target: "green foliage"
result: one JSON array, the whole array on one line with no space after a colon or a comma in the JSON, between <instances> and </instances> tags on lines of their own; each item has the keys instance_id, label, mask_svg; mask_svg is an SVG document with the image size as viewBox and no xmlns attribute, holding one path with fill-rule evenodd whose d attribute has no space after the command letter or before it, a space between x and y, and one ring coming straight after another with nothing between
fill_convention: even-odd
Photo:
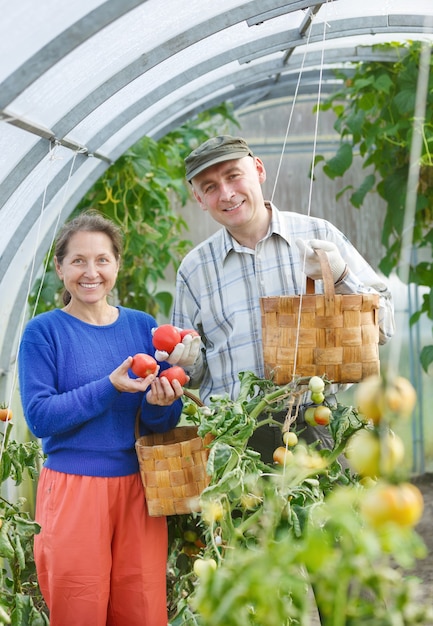
<instances>
[{"instance_id":1,"label":"green foliage","mask_svg":"<svg viewBox=\"0 0 433 626\"><path fill-rule=\"evenodd\" d=\"M210 405L192 410L190 402L185 399L184 414L186 420L198 424L200 435L213 434L207 469L212 478L200 497L201 513L168 518L170 534L169 571L170 625L192 624L199 626L268 626L296 624L306 626L310 621L313 591L323 626L374 624L383 626L427 624L432 617L432 610L417 599L417 583L403 574L403 569L411 569L416 559L425 557L425 545L413 529L396 524L375 528L369 525L360 512L360 504L368 490L349 470L342 470L339 457L353 434L367 425L352 407L333 405L330 428L335 440L334 450L318 450L302 443L302 431L298 432L299 442L293 449L285 466L263 464L258 454L247 446L251 432L269 422L282 429L282 424L273 420L273 413L285 407L290 413L302 391L300 381L276 388L271 381L260 379L250 372L240 374L241 390L236 401L224 396L212 396ZM197 575L194 564L197 559L214 560L217 566Z\"/></svg>"},{"instance_id":2,"label":"green foliage","mask_svg":"<svg viewBox=\"0 0 433 626\"><path fill-rule=\"evenodd\" d=\"M124 253L117 283L117 298L122 305L146 311L155 316L160 312L168 317L172 303L172 294L168 291L158 289L170 265L175 270L183 257L191 247L191 242L183 238L188 225L176 209L187 202L189 195L188 185L185 179L183 161L192 149L213 135L225 131L228 124L238 125L228 105L223 104L199 115L157 141L145 136L134 145L112 165L87 193L76 208L73 215L90 208L96 209L120 225L124 234ZM33 306L37 303L37 313L61 305L61 284L55 273L52 260L48 257L46 275L35 286L30 301ZM40 301L37 295L40 288Z\"/></svg>"},{"instance_id":3,"label":"green foliage","mask_svg":"<svg viewBox=\"0 0 433 626\"><path fill-rule=\"evenodd\" d=\"M33 538L41 529L25 509L25 498L19 498L15 504L0 496L0 624L10 624L14 626L45 626L49 624L47 610L39 589L33 557ZM2 453L0 461L0 487L8 480L12 480L19 486L27 473L30 479L34 480L38 473L43 456L38 442L34 441L19 443L9 439L13 424L8 422L1 436Z\"/></svg>"},{"instance_id":4,"label":"green foliage","mask_svg":"<svg viewBox=\"0 0 433 626\"><path fill-rule=\"evenodd\" d=\"M377 193L387 204L382 236L385 252L379 268L388 276L394 269L399 273L403 252L402 248L407 184L409 172L411 142L414 130L414 113L421 48L421 42L412 42L405 45L395 43L377 45L375 49L393 53L396 59L391 62L364 62L354 65L350 71L338 71L337 75L342 81L342 87L322 105L323 110L333 110L336 116L335 128L341 136L341 142L336 155L326 161L320 154L315 162L324 161L323 172L332 179L343 176L352 165L354 154L359 154L363 160L363 167L369 169L369 173L355 191L349 185L344 191L351 191L350 200L354 207L361 207L369 193ZM409 281L429 289L429 294L424 297L421 310L411 319L414 324L422 313L433 321L433 267L431 262L425 263L417 259L432 258L433 243L433 72L430 73L427 95L425 120L422 126L422 136L423 140L415 217L413 227L413 249L420 252L412 255ZM430 345L423 352L421 361L425 372L433 361L433 352ZM430 69L433 61L430 56Z\"/></svg>"}]
</instances>

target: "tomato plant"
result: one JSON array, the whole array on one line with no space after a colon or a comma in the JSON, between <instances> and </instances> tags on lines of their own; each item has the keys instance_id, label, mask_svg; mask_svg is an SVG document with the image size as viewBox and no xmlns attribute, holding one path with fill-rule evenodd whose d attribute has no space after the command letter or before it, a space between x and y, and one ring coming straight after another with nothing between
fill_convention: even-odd
<instances>
[{"instance_id":1,"label":"tomato plant","mask_svg":"<svg viewBox=\"0 0 433 626\"><path fill-rule=\"evenodd\" d=\"M197 424L199 436L213 433L207 468L212 480L200 497L200 510L180 520L168 519L169 528L173 525L185 525L177 546L185 546L185 530L201 528L202 543L196 560L171 547L169 561L172 586L168 589L177 591L175 601L169 603L172 610L169 623L223 626L305 623L312 601L308 588L313 590L322 625L349 624L364 624L379 623L391 626L397 617L404 626L425 625L432 616L431 607L420 603L413 585L400 571L425 554L425 548L411 525L419 512L415 495L412 508L394 507L394 515L402 515L403 524L394 523L391 534L368 522L360 506L370 491L352 471L342 469L338 459L354 435L368 427L354 407L330 406L332 417L327 427L331 431L335 444L332 450L315 449L300 443L289 451L292 461L283 467L263 464L258 453L247 446L252 433L266 424L285 429L272 415L293 406L297 391L296 382L280 387L249 372L242 372L239 396L234 401L224 396L214 396L206 407L198 406L194 414L184 413L185 420ZM217 564L202 577L195 566L198 559L202 562L212 558ZM399 501L407 504L412 500L404 487ZM296 422L290 428L296 431Z\"/></svg>"},{"instance_id":2,"label":"tomato plant","mask_svg":"<svg viewBox=\"0 0 433 626\"><path fill-rule=\"evenodd\" d=\"M184 370L179 366L173 366L161 372L160 377L164 377L168 379L171 384L174 380L178 380L181 386L183 386L188 382L188 377Z\"/></svg>"},{"instance_id":3,"label":"tomato plant","mask_svg":"<svg viewBox=\"0 0 433 626\"><path fill-rule=\"evenodd\" d=\"M158 365L155 359L151 356L147 354L143 353L137 353L134 357L131 365L131 369L134 374L140 378L144 378L156 372Z\"/></svg>"},{"instance_id":4,"label":"tomato plant","mask_svg":"<svg viewBox=\"0 0 433 626\"><path fill-rule=\"evenodd\" d=\"M48 611L38 585L33 555L33 547L34 535L39 533L40 527L31 517L26 508L25 498L19 498L15 504L1 496L0 504L0 624L16 624L22 626L49 626ZM0 433L2 453L0 460L0 484L12 480L18 485L23 484L26 473L33 481L37 476L44 456L37 441L18 443L9 438L13 426L11 422L6 422L4 433Z\"/></svg>"}]
</instances>

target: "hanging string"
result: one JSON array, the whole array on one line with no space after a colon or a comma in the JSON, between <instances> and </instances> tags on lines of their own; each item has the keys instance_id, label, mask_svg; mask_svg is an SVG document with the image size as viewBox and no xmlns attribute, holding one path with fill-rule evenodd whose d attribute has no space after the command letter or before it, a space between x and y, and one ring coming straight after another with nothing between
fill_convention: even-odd
<instances>
[{"instance_id":1,"label":"hanging string","mask_svg":"<svg viewBox=\"0 0 433 626\"><path fill-rule=\"evenodd\" d=\"M292 121L295 106L302 77L306 58L308 51L311 33L311 24L308 30L308 34L303 56L294 93L289 118L287 125L284 139L278 165L270 201L273 202L278 182L284 156L289 133Z\"/></svg>"},{"instance_id":2,"label":"hanging string","mask_svg":"<svg viewBox=\"0 0 433 626\"><path fill-rule=\"evenodd\" d=\"M317 99L313 145L311 166L309 192L307 210L307 215L311 216L312 197L314 178L314 173L317 145L319 117L322 88L323 71L325 47L326 35L326 30L328 26L327 19L328 0L325 6L325 18L323 22L322 44L321 51L321 58L319 70L319 75ZM294 355L294 359L292 375L292 380L295 380L299 343L303 294L301 290L296 332ZM302 275L305 275L306 255L306 249L303 254L302 265ZM310 27L310 31L313 23L313 19Z\"/></svg>"}]
</instances>

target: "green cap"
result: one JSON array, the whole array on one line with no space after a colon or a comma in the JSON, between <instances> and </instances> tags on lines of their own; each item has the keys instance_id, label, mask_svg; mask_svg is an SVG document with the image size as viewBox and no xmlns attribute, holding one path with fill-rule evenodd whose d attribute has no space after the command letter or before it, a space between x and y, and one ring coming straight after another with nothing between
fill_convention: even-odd
<instances>
[{"instance_id":1,"label":"green cap","mask_svg":"<svg viewBox=\"0 0 433 626\"><path fill-rule=\"evenodd\" d=\"M187 181L191 182L192 178L207 168L220 162L242 158L246 156L254 156L252 151L243 138L224 135L209 139L194 150L185 158L186 174Z\"/></svg>"}]
</instances>

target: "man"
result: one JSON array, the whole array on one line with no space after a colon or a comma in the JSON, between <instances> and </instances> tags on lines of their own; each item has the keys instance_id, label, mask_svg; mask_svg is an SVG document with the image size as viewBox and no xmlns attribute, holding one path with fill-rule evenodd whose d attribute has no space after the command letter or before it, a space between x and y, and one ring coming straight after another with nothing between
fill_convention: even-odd
<instances>
[{"instance_id":1,"label":"man","mask_svg":"<svg viewBox=\"0 0 433 626\"><path fill-rule=\"evenodd\" d=\"M236 399L239 387L239 371L252 371L262 378L265 374L263 359L260 296L297 295L304 290L305 274L317 281L322 275L315 248L326 250L337 294L376 292L380 295L379 327L381 344L385 343L394 333L393 303L389 289L343 234L327 221L291 212L282 212L263 198L262 185L266 178L265 166L242 138L225 135L210 139L197 148L185 159L186 175L200 208L208 213L222 228L192 250L183 260L177 274L173 324L182 328L195 328L202 339L190 337L170 355L164 353L156 356L184 366L191 379L190 386L199 388L204 403L213 394L227 394ZM281 435L273 429L258 428L250 444L261 452L264 461L272 461L272 450L281 443ZM319 437L326 446L332 445L327 429L306 428L302 435L309 443Z\"/></svg>"}]
</instances>

